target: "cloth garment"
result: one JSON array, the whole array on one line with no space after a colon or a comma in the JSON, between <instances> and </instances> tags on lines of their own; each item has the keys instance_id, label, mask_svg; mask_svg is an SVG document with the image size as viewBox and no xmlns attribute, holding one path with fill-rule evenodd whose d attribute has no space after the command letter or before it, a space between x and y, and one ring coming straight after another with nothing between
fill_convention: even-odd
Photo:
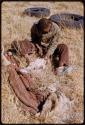
<instances>
[{"instance_id":1,"label":"cloth garment","mask_svg":"<svg viewBox=\"0 0 85 125\"><path fill-rule=\"evenodd\" d=\"M69 64L69 55L68 46L65 44L58 44L58 45L54 52L52 56L52 60L54 67L59 68L57 67L68 66Z\"/></svg>"},{"instance_id":2,"label":"cloth garment","mask_svg":"<svg viewBox=\"0 0 85 125\"><path fill-rule=\"evenodd\" d=\"M70 66L69 65L69 55L68 46L65 44L58 44L58 45L54 52L52 56L52 62L54 70L54 73L60 75L64 74L66 67Z\"/></svg>"},{"instance_id":3,"label":"cloth garment","mask_svg":"<svg viewBox=\"0 0 85 125\"><path fill-rule=\"evenodd\" d=\"M32 41L35 45L37 44L42 48L43 52L43 54L41 56L45 54L49 54L49 56L53 54L55 49L56 49L59 39L60 36L61 38L61 32L59 26L53 22L52 21L52 26L50 32L49 32L45 34L40 34L38 31L38 29L37 24L34 24L31 29L31 33Z\"/></svg>"}]
</instances>

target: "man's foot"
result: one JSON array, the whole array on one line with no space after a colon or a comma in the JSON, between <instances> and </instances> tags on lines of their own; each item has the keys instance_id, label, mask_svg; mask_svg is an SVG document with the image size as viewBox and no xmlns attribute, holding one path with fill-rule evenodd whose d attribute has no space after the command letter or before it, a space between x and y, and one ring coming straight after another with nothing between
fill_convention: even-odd
<instances>
[{"instance_id":1,"label":"man's foot","mask_svg":"<svg viewBox=\"0 0 85 125\"><path fill-rule=\"evenodd\" d=\"M76 66L69 65L71 66L65 66L63 72L63 74L69 74L78 69L77 68Z\"/></svg>"},{"instance_id":2,"label":"man's foot","mask_svg":"<svg viewBox=\"0 0 85 125\"><path fill-rule=\"evenodd\" d=\"M63 75L72 73L75 69L76 70L78 69L76 67L71 65L72 66L65 66L59 67L54 70L54 74L57 75Z\"/></svg>"}]
</instances>

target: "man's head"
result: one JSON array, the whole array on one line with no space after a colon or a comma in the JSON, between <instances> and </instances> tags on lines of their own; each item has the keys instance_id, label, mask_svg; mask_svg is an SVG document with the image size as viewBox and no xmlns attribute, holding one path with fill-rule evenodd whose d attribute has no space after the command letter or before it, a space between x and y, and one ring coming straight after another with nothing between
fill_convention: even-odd
<instances>
[{"instance_id":1,"label":"man's head","mask_svg":"<svg viewBox=\"0 0 85 125\"><path fill-rule=\"evenodd\" d=\"M48 33L50 31L52 24L52 23L49 19L43 18L41 19L40 19L38 23L38 27L39 31L43 34Z\"/></svg>"}]
</instances>

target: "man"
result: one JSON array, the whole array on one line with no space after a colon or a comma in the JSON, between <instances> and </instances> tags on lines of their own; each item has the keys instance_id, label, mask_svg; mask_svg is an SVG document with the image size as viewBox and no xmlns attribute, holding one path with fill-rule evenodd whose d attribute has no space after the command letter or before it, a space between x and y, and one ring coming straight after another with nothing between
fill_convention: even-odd
<instances>
[{"instance_id":1,"label":"man","mask_svg":"<svg viewBox=\"0 0 85 125\"><path fill-rule=\"evenodd\" d=\"M31 33L32 41L38 49L40 51L38 52L40 56L42 56L47 55L45 56L50 57L53 53L57 46L57 43L59 39L60 35L60 29L57 24L54 23L50 20L45 18L41 18L43 19L40 19L38 23L33 25L31 29Z\"/></svg>"},{"instance_id":2,"label":"man","mask_svg":"<svg viewBox=\"0 0 85 125\"><path fill-rule=\"evenodd\" d=\"M36 47L37 47L39 56L43 57L44 55L45 57L48 61L49 57L51 57L55 72L55 74L57 74L61 72L62 75L63 71L65 72L67 71L69 72L73 70L73 68L69 66L69 57L68 48L66 44L59 44L58 46L59 39L61 36L61 32L59 26L50 20L45 18L43 18L39 20L38 23L33 25L31 29L31 33L32 41Z\"/></svg>"}]
</instances>

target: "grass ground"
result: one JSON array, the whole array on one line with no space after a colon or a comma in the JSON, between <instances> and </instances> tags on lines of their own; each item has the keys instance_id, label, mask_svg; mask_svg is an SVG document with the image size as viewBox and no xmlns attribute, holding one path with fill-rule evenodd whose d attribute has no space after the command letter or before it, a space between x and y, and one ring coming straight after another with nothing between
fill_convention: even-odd
<instances>
[{"instance_id":1,"label":"grass ground","mask_svg":"<svg viewBox=\"0 0 85 125\"><path fill-rule=\"evenodd\" d=\"M42 79L37 81L37 84L43 83L45 84L46 82L48 86L49 83L55 82L58 79L66 96L74 100L75 107L74 108L74 117L68 121L64 123L82 123L83 121L83 93L84 89L83 78L84 78L83 73L83 63L84 53L83 55L84 47L84 40L83 33L84 35L83 29L78 30L74 29L65 29L63 30L62 31L62 38L60 38L60 42L68 45L69 49L70 63L77 66L78 68L79 69L75 72L69 75L58 77L57 76L55 77L51 71L50 68L46 72ZM30 29L32 25L34 22L39 20L39 18L31 17L27 16L23 16L22 14L24 10L25 9L29 7L41 6L50 8L52 14L63 12L77 13L78 14L83 15L83 4L79 2L3 2L2 5L2 23L1 27L2 31L2 41L1 41L4 46L5 50L6 50L11 47L10 46L13 40L21 40L27 38L27 39L31 39L30 36ZM24 112L20 107L20 103L19 101L12 90L10 86L7 78L8 78L7 68L3 66L2 67L2 83L1 81L2 86L1 90L2 96L2 122L5 123L41 123L40 119L35 117L35 116L30 115L29 112ZM41 122L44 123L58 123L56 116L52 116L52 118L48 117L43 121ZM24 58L21 58L20 61L21 65L24 66L26 65Z\"/></svg>"}]
</instances>

